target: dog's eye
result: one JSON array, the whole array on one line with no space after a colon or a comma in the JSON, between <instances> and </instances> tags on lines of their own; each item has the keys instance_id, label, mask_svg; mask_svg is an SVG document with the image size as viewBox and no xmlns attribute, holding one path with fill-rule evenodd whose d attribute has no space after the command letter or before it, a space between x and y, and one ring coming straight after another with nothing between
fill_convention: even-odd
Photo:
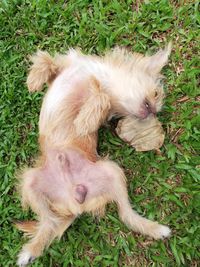
<instances>
[{"instance_id":1,"label":"dog's eye","mask_svg":"<svg viewBox=\"0 0 200 267\"><path fill-rule=\"evenodd\" d=\"M159 97L158 96L158 93L156 89L155 94L155 98Z\"/></svg>"},{"instance_id":2,"label":"dog's eye","mask_svg":"<svg viewBox=\"0 0 200 267\"><path fill-rule=\"evenodd\" d=\"M145 102L145 105L148 110L149 107L149 103L147 102Z\"/></svg>"}]
</instances>

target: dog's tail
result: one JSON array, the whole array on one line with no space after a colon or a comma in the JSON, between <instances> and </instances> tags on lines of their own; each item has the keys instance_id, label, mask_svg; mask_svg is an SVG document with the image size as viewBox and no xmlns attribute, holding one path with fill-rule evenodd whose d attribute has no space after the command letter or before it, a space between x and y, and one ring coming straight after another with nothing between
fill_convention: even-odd
<instances>
[{"instance_id":1,"label":"dog's tail","mask_svg":"<svg viewBox=\"0 0 200 267\"><path fill-rule=\"evenodd\" d=\"M54 57L50 56L50 54L46 52L42 51L38 51L38 52L30 58L33 63L30 69L30 71L27 79L27 83L28 89L30 92L39 91L43 88L42 87L45 83L49 84L55 79L62 69L68 65L68 62L67 55L57 55Z\"/></svg>"},{"instance_id":2,"label":"dog's tail","mask_svg":"<svg viewBox=\"0 0 200 267\"><path fill-rule=\"evenodd\" d=\"M37 230L37 226L38 222L36 221L18 221L14 222L15 227L21 231L25 233L25 235L30 237L34 236Z\"/></svg>"}]
</instances>

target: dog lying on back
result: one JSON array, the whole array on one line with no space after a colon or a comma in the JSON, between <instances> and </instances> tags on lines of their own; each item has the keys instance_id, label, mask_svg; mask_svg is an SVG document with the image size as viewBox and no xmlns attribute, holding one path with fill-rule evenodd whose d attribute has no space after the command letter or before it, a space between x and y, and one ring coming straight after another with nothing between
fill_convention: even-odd
<instances>
[{"instance_id":1,"label":"dog lying on back","mask_svg":"<svg viewBox=\"0 0 200 267\"><path fill-rule=\"evenodd\" d=\"M39 141L41 154L34 167L23 171L21 175L20 188L23 206L29 206L38 216L38 221L18 222L16 226L32 238L23 248L19 255L18 266L25 266L33 260L41 255L43 251L56 237L60 237L67 228L71 225L75 218L84 212L90 212L94 214L102 214L107 203L116 202L120 218L126 225L135 231L159 239L169 236L170 228L144 218L132 210L128 197L124 173L114 162L99 158L96 151L97 143L97 131L99 126L110 116L130 113L142 118L146 117L150 113L155 113L160 109L163 92L162 87L158 86L159 72L166 62L168 57L170 48L169 47L150 57L144 57L140 55L129 54L124 50L118 49L103 58L85 56L75 51L70 51L68 55L51 58L47 53L39 52L33 59L33 64L27 80L29 91L35 91L40 90L44 83L49 83L49 88L43 102L40 115L39 128ZM143 72L144 79L140 80Z\"/></svg>"},{"instance_id":2,"label":"dog lying on back","mask_svg":"<svg viewBox=\"0 0 200 267\"><path fill-rule=\"evenodd\" d=\"M159 73L163 67L167 63L171 50L171 42L166 48L151 56L144 56L141 54L129 52L124 49L116 48L102 57L84 55L75 50L71 50L65 55L58 55L53 58L46 52L39 51L32 59L33 63L27 82L28 87L30 92L41 90L44 83L51 85L48 95L50 99L48 108L49 112L54 113L54 108L59 106L62 108L65 104L65 100L68 94L77 94L77 100L83 95L88 96L74 122L76 129L77 135L85 135L88 133L95 132L106 117L110 117L116 115L133 115L139 118L145 118L151 113L155 114L161 109L164 96L163 87L160 82L163 76ZM94 88L88 84L92 77L101 84L98 90L91 90Z\"/></svg>"}]
</instances>

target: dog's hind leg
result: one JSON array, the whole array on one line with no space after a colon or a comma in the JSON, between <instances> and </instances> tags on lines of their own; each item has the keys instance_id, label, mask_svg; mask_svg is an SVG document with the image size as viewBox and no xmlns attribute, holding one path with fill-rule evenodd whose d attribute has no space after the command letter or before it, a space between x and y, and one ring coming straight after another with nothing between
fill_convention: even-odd
<instances>
[{"instance_id":1,"label":"dog's hind leg","mask_svg":"<svg viewBox=\"0 0 200 267\"><path fill-rule=\"evenodd\" d=\"M162 239L169 236L171 231L168 227L157 223L157 222L149 220L145 218L144 218L135 212L132 208L130 203L128 199L128 195L126 187L126 179L122 170L115 164L111 162L109 162L109 170L113 177L111 181L111 185L109 193L112 194L113 199L117 204L119 212L119 215L122 221L131 229L142 234L150 236L154 238L155 239Z\"/></svg>"},{"instance_id":2,"label":"dog's hind leg","mask_svg":"<svg viewBox=\"0 0 200 267\"><path fill-rule=\"evenodd\" d=\"M131 206L126 196L125 195L120 197L117 201L118 206L119 210L119 214L122 221L131 229L142 234L152 237L155 239L161 239L165 238L169 236L171 231L168 226L162 225L154 221L149 220L141 216L134 211Z\"/></svg>"},{"instance_id":3,"label":"dog's hind leg","mask_svg":"<svg viewBox=\"0 0 200 267\"><path fill-rule=\"evenodd\" d=\"M70 217L60 218L56 217L52 218L45 218L38 223L37 228L33 237L28 243L24 245L18 257L17 265L21 267L23 267L30 263L36 258L40 256L45 248L49 246L53 240L57 237L60 238L65 230L71 225L75 218L75 216L68 216Z\"/></svg>"}]
</instances>

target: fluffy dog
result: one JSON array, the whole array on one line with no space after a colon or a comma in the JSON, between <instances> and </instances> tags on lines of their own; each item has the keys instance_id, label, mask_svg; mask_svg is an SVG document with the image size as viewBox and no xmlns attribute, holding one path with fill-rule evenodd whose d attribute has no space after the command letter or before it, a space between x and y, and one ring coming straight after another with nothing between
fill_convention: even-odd
<instances>
[{"instance_id":1,"label":"fluffy dog","mask_svg":"<svg viewBox=\"0 0 200 267\"><path fill-rule=\"evenodd\" d=\"M39 51L32 59L33 63L27 82L29 91L36 91L41 89L44 82L52 85L48 92L49 104L48 109L52 116L56 107L65 105L65 100L69 94L76 93L78 99L87 94L87 101L84 100L84 104L74 122L77 134L82 135L96 131L104 119L106 115L110 117L114 115L133 115L139 118L145 118L151 113L155 114L161 109L164 96L163 87L161 83L162 76L160 72L163 67L167 62L171 51L171 42L165 49L161 50L152 56L146 56L136 53L131 53L124 49L116 48L102 57L84 55L79 51L71 50L65 55L58 55L53 59L48 53ZM88 83L92 76L100 83L100 91L92 90L92 87Z\"/></svg>"},{"instance_id":2,"label":"fluffy dog","mask_svg":"<svg viewBox=\"0 0 200 267\"><path fill-rule=\"evenodd\" d=\"M163 93L162 88L158 86L159 72L162 66L166 63L170 48L169 47L150 57L144 57L140 55L129 54L124 50L117 49L103 58L85 56L78 52L71 50L68 55L51 58L47 53L39 52L33 59L33 65L29 74L27 82L30 91L40 90L45 82L49 84L49 89L44 99L41 111L39 125L39 139L41 154L34 167L23 171L21 175L20 186L23 206L29 206L38 216L38 221L18 222L17 227L29 235L31 239L23 248L19 255L18 266L25 266L34 259L42 254L43 250L57 237L61 236L65 230L70 226L77 216L85 212L91 212L95 214L102 214L107 203L113 202L117 204L121 220L133 230L157 239L169 236L170 231L168 227L149 220L142 217L132 210L128 197L124 173L114 162L104 159L99 159L96 151L97 141L97 130L100 124L108 117L118 113L123 114L131 113L142 118L148 114L157 112L161 105L160 100Z\"/></svg>"}]
</instances>

